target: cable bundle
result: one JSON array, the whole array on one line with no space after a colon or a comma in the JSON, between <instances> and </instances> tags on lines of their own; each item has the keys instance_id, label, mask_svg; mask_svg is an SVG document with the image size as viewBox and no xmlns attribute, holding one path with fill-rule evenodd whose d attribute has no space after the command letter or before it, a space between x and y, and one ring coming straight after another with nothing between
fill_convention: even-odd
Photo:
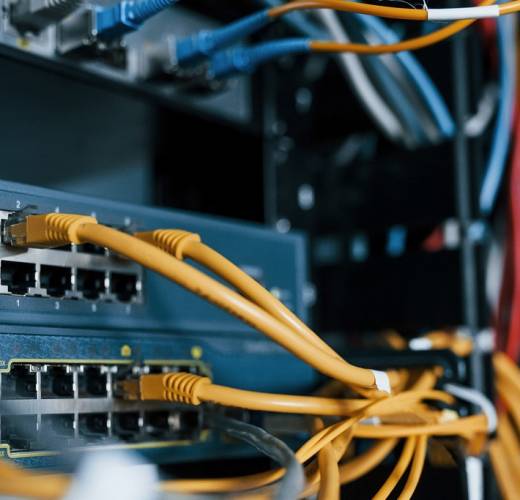
<instances>
[{"instance_id":1,"label":"cable bundle","mask_svg":"<svg viewBox=\"0 0 520 500\"><path fill-rule=\"evenodd\" d=\"M99 224L90 216L55 214L28 216L24 221L6 224L6 238L16 246L57 246L67 243L90 243L103 246L167 277L178 284L247 322L335 381L315 396L299 396L251 392L217 385L208 378L186 373L152 374L125 381L119 388L127 398L172 401L195 405L207 403L253 410L310 415L314 416L314 434L294 454L296 461L305 465L305 486L299 494L301 498L319 493L321 499L338 499L339 486L364 475L388 456L402 438L406 441L393 472L380 488L376 498L386 498L396 487L400 477L410 470L400 498L410 498L418 483L425 460L429 436L458 436L468 442L481 441L488 431L488 418L484 413L461 418L454 410L441 406L453 406L456 401L452 394L434 389L437 378L435 370L426 370L413 381L404 371L383 373L349 364L269 292L227 259L203 243L198 236L183 231L161 230L130 235ZM275 497L277 493L277 482L287 474L286 469L280 468L271 471L233 478L163 481L160 486L163 491L187 493L235 493L259 490ZM63 475L43 476L21 470L0 462L0 477L9 480L0 482L0 493L45 498L63 497L71 479ZM376 443L365 453L343 462L352 440L357 438L375 439ZM242 293L237 293L184 262L188 257L218 275ZM250 430L246 432L250 443L262 436L270 443L271 437ZM324 422L321 417L334 418ZM45 481L45 488L38 488Z\"/></svg>"}]
</instances>

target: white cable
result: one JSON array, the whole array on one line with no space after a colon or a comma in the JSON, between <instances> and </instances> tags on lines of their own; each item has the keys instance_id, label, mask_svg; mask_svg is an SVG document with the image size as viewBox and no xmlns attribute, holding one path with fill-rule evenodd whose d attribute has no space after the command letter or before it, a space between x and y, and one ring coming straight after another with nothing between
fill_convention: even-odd
<instances>
[{"instance_id":1,"label":"white cable","mask_svg":"<svg viewBox=\"0 0 520 500\"><path fill-rule=\"evenodd\" d=\"M475 114L467 119L465 126L465 132L467 136L473 138L478 137L483 134L488 126L491 122L494 115L498 98L498 92L495 85L487 85L477 106L477 110Z\"/></svg>"},{"instance_id":2,"label":"white cable","mask_svg":"<svg viewBox=\"0 0 520 500\"><path fill-rule=\"evenodd\" d=\"M427 9L427 19L430 21L450 21L470 19L495 18L500 16L500 10L498 5L493 5L489 6L484 6L460 8Z\"/></svg>"},{"instance_id":3,"label":"white cable","mask_svg":"<svg viewBox=\"0 0 520 500\"><path fill-rule=\"evenodd\" d=\"M474 456L469 456L465 458L467 481L467 486L468 500L483 500L484 496L484 472L482 459Z\"/></svg>"},{"instance_id":4,"label":"white cable","mask_svg":"<svg viewBox=\"0 0 520 500\"><path fill-rule=\"evenodd\" d=\"M355 91L363 102L372 118L390 139L396 140L404 138L404 131L399 120L379 94L365 71L358 56L350 53L344 53L337 56L341 67L351 81ZM336 14L331 10L319 9L316 13L330 34L333 40L343 43L348 43L350 40L347 35Z\"/></svg>"},{"instance_id":5,"label":"white cable","mask_svg":"<svg viewBox=\"0 0 520 500\"><path fill-rule=\"evenodd\" d=\"M497 415L495 407L491 401L481 392L472 388L451 384L444 384L444 390L449 393L460 399L468 402L479 407L486 417L488 422L488 429L489 433L495 432L497 425Z\"/></svg>"}]
</instances>

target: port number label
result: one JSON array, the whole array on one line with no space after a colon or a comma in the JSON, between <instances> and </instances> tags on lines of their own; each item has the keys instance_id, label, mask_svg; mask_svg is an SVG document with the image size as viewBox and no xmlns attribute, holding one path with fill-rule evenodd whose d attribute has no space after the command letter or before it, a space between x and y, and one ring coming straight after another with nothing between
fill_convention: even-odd
<instances>
[{"instance_id":1,"label":"port number label","mask_svg":"<svg viewBox=\"0 0 520 500\"><path fill-rule=\"evenodd\" d=\"M59 301L55 301L54 308L55 310L59 310L60 308L60 303Z\"/></svg>"},{"instance_id":2,"label":"port number label","mask_svg":"<svg viewBox=\"0 0 520 500\"><path fill-rule=\"evenodd\" d=\"M97 304L92 304L91 308L92 312L95 312L93 313L97 312Z\"/></svg>"}]
</instances>

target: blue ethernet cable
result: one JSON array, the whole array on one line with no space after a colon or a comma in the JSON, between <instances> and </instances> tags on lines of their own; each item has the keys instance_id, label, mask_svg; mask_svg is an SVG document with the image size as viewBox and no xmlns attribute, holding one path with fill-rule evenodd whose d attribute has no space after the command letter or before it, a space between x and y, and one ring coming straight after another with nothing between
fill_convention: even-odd
<instances>
[{"instance_id":1,"label":"blue ethernet cable","mask_svg":"<svg viewBox=\"0 0 520 500\"><path fill-rule=\"evenodd\" d=\"M96 7L94 12L95 18L95 22L96 36L100 39L108 40L118 38L130 32L135 31L140 28L142 24L150 18L166 8L171 6L177 2L177 0L144 0L126 1L126 0L107 7Z\"/></svg>"},{"instance_id":2,"label":"blue ethernet cable","mask_svg":"<svg viewBox=\"0 0 520 500\"><path fill-rule=\"evenodd\" d=\"M311 39L303 38L293 38L260 43L249 47L238 47L216 53L211 59L208 71L208 77L218 79L226 78L238 73L252 73L259 65L279 57L292 54L311 53L310 45Z\"/></svg>"},{"instance_id":3,"label":"blue ethernet cable","mask_svg":"<svg viewBox=\"0 0 520 500\"><path fill-rule=\"evenodd\" d=\"M455 131L455 124L442 96L422 66L411 52L402 52L394 55L397 59L423 98L437 125L443 137L452 138ZM354 13L354 18L366 28L374 33L383 43L388 44L399 42L399 38L391 28L381 19L371 16ZM291 21L291 25L306 36L316 39L329 39L328 34L309 22L306 15L301 12L295 12L288 15L286 21ZM263 4L269 7L274 7L281 4L280 0L260 0ZM295 13L298 17L291 18Z\"/></svg>"},{"instance_id":4,"label":"blue ethernet cable","mask_svg":"<svg viewBox=\"0 0 520 500\"><path fill-rule=\"evenodd\" d=\"M505 170L509 148L515 96L516 53L515 34L515 19L512 15L498 18L498 32L497 30L500 70L499 79L500 95L495 127L492 138L491 149L487 163L479 199L479 207L481 215L486 216L490 215L495 205Z\"/></svg>"},{"instance_id":5,"label":"blue ethernet cable","mask_svg":"<svg viewBox=\"0 0 520 500\"><path fill-rule=\"evenodd\" d=\"M207 74L209 78L222 79L240 73L252 73L259 65L279 57L292 54L303 54L311 52L310 39L304 38L294 38L266 42L247 47L238 47L218 52L211 59ZM383 88L385 88L392 102L397 103L396 110L410 134L414 143L423 143L425 139L423 128L412 106L410 106L404 93L395 82L390 74L379 67L380 61L376 58L370 57L366 60L372 68L375 77Z\"/></svg>"},{"instance_id":6,"label":"blue ethernet cable","mask_svg":"<svg viewBox=\"0 0 520 500\"><path fill-rule=\"evenodd\" d=\"M221 50L236 43L249 35L268 25L272 19L269 15L269 8L238 20L220 28L200 31L190 36L181 39L176 42L175 52L176 62L179 66L193 64L199 62Z\"/></svg>"},{"instance_id":7,"label":"blue ethernet cable","mask_svg":"<svg viewBox=\"0 0 520 500\"><path fill-rule=\"evenodd\" d=\"M442 96L422 66L414 56L409 52L400 52L395 55L403 68L413 82L416 89L421 94L439 129L445 138L449 138L453 137L455 130L455 125L451 115ZM358 14L354 14L355 19L379 37L383 43L388 44L397 43L399 39L393 30L392 30L381 20L375 17Z\"/></svg>"},{"instance_id":8,"label":"blue ethernet cable","mask_svg":"<svg viewBox=\"0 0 520 500\"><path fill-rule=\"evenodd\" d=\"M264 10L218 29L202 31L192 36L179 40L176 44L176 61L179 65L196 63L207 57L215 54L268 24L271 20L268 10ZM418 61L409 53L396 54L398 60L424 99L442 135L447 138L452 137L454 132L454 124L442 97ZM261 64L260 60L254 63L260 56L265 61L276 57L273 52L273 46L266 46L257 53L249 56L243 49L231 53L227 56L236 61L225 64L226 55L220 55L213 63L215 76L222 78L238 72L251 72L251 66ZM398 39L394 32L387 27L383 22L370 16L357 15L359 21L376 34L386 43L392 43ZM288 17L294 27L308 37L322 39L329 37L324 32L308 21L303 13L295 12ZM268 7L276 6L281 3L277 0L261 0ZM280 45L275 49L278 56L283 55L281 51L284 45ZM295 53L294 43L289 43L291 53ZM252 61L246 62L250 57Z\"/></svg>"}]
</instances>

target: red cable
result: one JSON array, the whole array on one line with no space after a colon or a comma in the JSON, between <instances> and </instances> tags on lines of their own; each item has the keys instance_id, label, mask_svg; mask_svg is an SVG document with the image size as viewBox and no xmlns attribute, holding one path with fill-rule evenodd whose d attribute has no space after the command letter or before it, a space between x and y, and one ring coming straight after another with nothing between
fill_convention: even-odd
<instances>
[{"instance_id":1,"label":"red cable","mask_svg":"<svg viewBox=\"0 0 520 500\"><path fill-rule=\"evenodd\" d=\"M514 146L512 155L509 191L510 249L511 256L512 272L509 277L512 281L511 306L510 317L506 348L506 352L513 360L517 361L520 353L520 113L516 113L514 128Z\"/></svg>"}]
</instances>

